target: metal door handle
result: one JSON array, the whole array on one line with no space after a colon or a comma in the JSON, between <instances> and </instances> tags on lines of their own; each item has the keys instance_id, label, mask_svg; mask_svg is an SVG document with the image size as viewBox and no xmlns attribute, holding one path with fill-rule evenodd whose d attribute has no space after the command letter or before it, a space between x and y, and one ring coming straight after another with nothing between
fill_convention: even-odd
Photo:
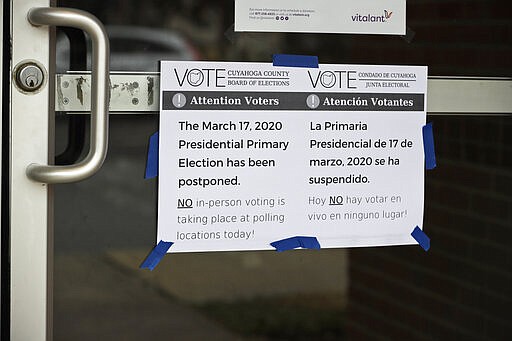
<instances>
[{"instance_id":1,"label":"metal door handle","mask_svg":"<svg viewBox=\"0 0 512 341\"><path fill-rule=\"evenodd\" d=\"M86 157L77 164L62 166L31 164L26 169L27 176L31 179L39 182L51 184L76 182L90 177L100 169L105 159L108 147L108 130L109 82L109 43L107 34L101 22L94 16L86 12L78 10L65 8L32 8L28 14L28 19L31 24L38 26L42 25L75 27L84 31L89 35L92 42L91 110L90 148Z\"/></svg>"}]
</instances>

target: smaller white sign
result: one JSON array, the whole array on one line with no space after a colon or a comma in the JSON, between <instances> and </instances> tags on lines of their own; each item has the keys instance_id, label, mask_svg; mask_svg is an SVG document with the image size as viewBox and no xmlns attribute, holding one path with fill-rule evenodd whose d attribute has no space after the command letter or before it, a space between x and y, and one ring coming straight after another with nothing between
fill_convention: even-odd
<instances>
[{"instance_id":1,"label":"smaller white sign","mask_svg":"<svg viewBox=\"0 0 512 341\"><path fill-rule=\"evenodd\" d=\"M404 35L406 31L406 0L283 0L236 0L235 5L235 31L264 32L328 33L375 34L385 34Z\"/></svg>"}]
</instances>

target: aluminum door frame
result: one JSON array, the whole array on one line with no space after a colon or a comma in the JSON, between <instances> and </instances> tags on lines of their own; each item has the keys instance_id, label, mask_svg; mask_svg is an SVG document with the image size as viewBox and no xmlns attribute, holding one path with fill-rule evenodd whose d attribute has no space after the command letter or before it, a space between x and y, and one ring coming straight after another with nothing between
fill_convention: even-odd
<instances>
[{"instance_id":1,"label":"aluminum door frame","mask_svg":"<svg viewBox=\"0 0 512 341\"><path fill-rule=\"evenodd\" d=\"M47 26L35 27L28 22L27 15L30 8L52 6L51 0L10 0L11 38L12 50L10 69L10 148L9 163L10 195L10 312L9 321L10 339L14 341L38 340L52 340L52 301L53 252L52 191L51 186L31 181L26 174L26 167L32 163L46 164L53 159L51 153L53 149L49 137L53 135L52 123L54 83L48 75L53 75L52 59L50 47L51 30ZM15 86L12 75L17 65L28 60L37 61L45 70L46 83L39 91L32 93L24 93Z\"/></svg>"}]
</instances>

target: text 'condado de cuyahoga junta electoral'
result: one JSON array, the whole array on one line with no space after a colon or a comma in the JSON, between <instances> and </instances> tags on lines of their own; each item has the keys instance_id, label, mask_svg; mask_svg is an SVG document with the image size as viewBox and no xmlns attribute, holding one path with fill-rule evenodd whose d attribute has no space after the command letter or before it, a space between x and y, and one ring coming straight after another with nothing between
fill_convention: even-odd
<instances>
[{"instance_id":1,"label":"text 'condado de cuyahoga junta electoral'","mask_svg":"<svg viewBox=\"0 0 512 341\"><path fill-rule=\"evenodd\" d=\"M317 69L274 67L268 63L161 62L161 103L159 145L159 202L158 239L175 242L172 252L270 249L270 242L298 235L315 236L323 247L339 247L412 244L411 229L422 224L423 210L423 149L421 132L426 119L426 67L343 65L322 65Z\"/></svg>"}]
</instances>

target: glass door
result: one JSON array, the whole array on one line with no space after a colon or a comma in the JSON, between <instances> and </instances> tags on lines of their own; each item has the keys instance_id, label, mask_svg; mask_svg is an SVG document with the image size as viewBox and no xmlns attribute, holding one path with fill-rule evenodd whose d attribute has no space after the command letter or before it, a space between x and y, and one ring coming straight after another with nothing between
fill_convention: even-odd
<instances>
[{"instance_id":1,"label":"glass door","mask_svg":"<svg viewBox=\"0 0 512 341\"><path fill-rule=\"evenodd\" d=\"M238 33L233 31L233 0L205 1L59 1L55 5L89 11L103 23L110 42L111 83L125 86L121 97L110 102L109 150L104 165L94 176L79 182L49 186L27 180L24 167L33 162L45 163L51 152L50 163L69 166L85 158L90 147L90 122L87 104L90 92L87 80L94 60L90 35L57 27L54 42L50 42L50 29L44 33L24 21L29 8L47 5L31 1L13 1L10 10L13 14L13 66L26 59L39 60L49 74L48 85L35 95L26 95L11 87L11 125L13 140L26 154L12 173L11 206L19 199L20 221L11 213L11 273L21 269L31 276L39 274L37 290L22 287L19 292L39 293L37 299L11 291L10 334L14 340L38 339L73 340L138 340L146 338L189 340L247 340L474 339L505 339L511 333L509 305L512 301L512 253L508 245L512 223L512 167L509 156L512 149L510 114L512 110L512 23L506 1L407 1L407 35L403 37L368 35L262 33ZM434 124L438 169L426 173L425 230L433 242L428 254L416 246L361 249L337 249L314 251L168 254L152 273L138 268L156 241L157 179L144 180L149 136L158 130L157 87L159 60L270 61L273 53L317 55L322 63L425 65L429 67L428 119ZM21 319L16 310L24 300L40 303ZM49 234L39 235L54 212L53 246ZM17 42L33 44L25 57L17 57ZM40 331L28 337L26 323L34 318ZM56 118L47 119L52 103L55 92ZM20 252L24 263L17 263L14 251L21 244ZM47 295L42 283L53 283L52 295ZM16 149L10 161L13 167L21 151ZM44 149L48 140L56 142L54 148ZM21 132L16 132L17 120L23 120ZM55 52L55 63L38 55L51 56ZM55 124L54 134L44 127ZM28 118L14 110L20 106ZM24 25L17 36L16 25ZM50 92L53 78L56 91Z\"/></svg>"}]
</instances>

